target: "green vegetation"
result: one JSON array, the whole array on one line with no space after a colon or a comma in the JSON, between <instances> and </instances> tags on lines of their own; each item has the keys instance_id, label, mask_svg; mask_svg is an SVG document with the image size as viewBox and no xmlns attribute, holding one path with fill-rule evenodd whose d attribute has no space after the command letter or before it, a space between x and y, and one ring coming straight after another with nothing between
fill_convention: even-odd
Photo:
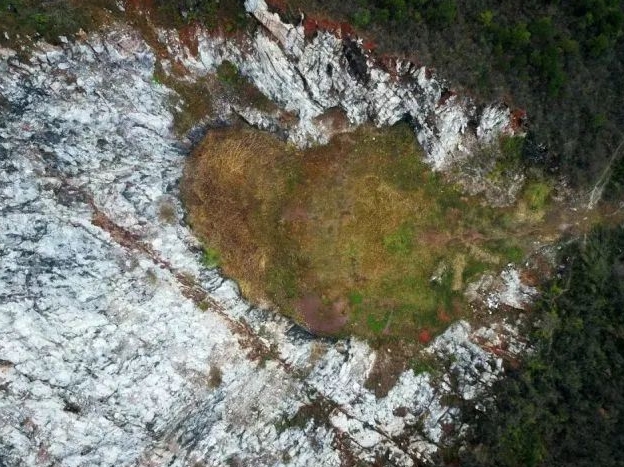
<instances>
[{"instance_id":1,"label":"green vegetation","mask_svg":"<svg viewBox=\"0 0 624 467\"><path fill-rule=\"evenodd\" d=\"M276 105L245 77L241 74L236 65L231 62L226 60L221 63L217 68L216 76L218 81L221 85L221 91L231 99L235 99L246 105L251 105L257 109L269 112L278 109Z\"/></svg>"},{"instance_id":2,"label":"green vegetation","mask_svg":"<svg viewBox=\"0 0 624 467\"><path fill-rule=\"evenodd\" d=\"M181 99L175 98L171 105L174 115L174 130L179 136L184 136L194 127L212 115L216 100L226 99L230 102L234 102L246 105L251 105L261 110L269 112L275 109L276 105L245 77L240 74L238 69L232 62L225 61L218 67L215 75L210 75L191 81L184 79L183 72L174 68L167 74L159 62L156 63L153 80L154 84L162 84L176 91Z\"/></svg>"},{"instance_id":3,"label":"green vegetation","mask_svg":"<svg viewBox=\"0 0 624 467\"><path fill-rule=\"evenodd\" d=\"M413 225L409 222L404 222L397 230L383 237L383 242L384 246L389 253L402 255L411 253L414 244L414 236L415 234Z\"/></svg>"},{"instance_id":4,"label":"green vegetation","mask_svg":"<svg viewBox=\"0 0 624 467\"><path fill-rule=\"evenodd\" d=\"M624 227L611 229L597 228L583 241L567 247L560 257L566 261L566 272L547 288L536 312L540 314L539 323L531 335L537 351L528 357L520 368L509 368L508 377L495 384L492 390L494 399L485 412L467 410L467 420L473 427L468 439L469 449L463 451L461 466L498 466L505 467L612 466L621 465L621 454L624 450L624 392L624 278Z\"/></svg>"},{"instance_id":5,"label":"green vegetation","mask_svg":"<svg viewBox=\"0 0 624 467\"><path fill-rule=\"evenodd\" d=\"M227 1L211 0L134 0L125 2L125 14L120 11L114 0L0 0L0 23L2 35L0 41L5 41L4 31L9 35L8 43L12 46L28 44L27 36L33 39L43 39L53 44L57 44L60 36L70 36L81 30L88 32L97 28L101 24L114 19L126 18L142 29L146 21L146 13L152 23L161 27L176 28L184 32L184 28L195 23L200 23L209 29L219 29L226 33L233 33L250 25L248 16L245 12L242 0ZM146 35L146 41L150 39L151 33Z\"/></svg>"},{"instance_id":6,"label":"green vegetation","mask_svg":"<svg viewBox=\"0 0 624 467\"><path fill-rule=\"evenodd\" d=\"M533 211L543 211L549 199L552 189L551 184L546 181L531 180L525 187L523 195L523 199L526 200L528 207Z\"/></svg>"},{"instance_id":7,"label":"green vegetation","mask_svg":"<svg viewBox=\"0 0 624 467\"><path fill-rule=\"evenodd\" d=\"M244 82L244 80L240 74L238 68L232 63L228 61L223 61L217 68L217 76L220 82L227 86L234 88L241 86Z\"/></svg>"},{"instance_id":8,"label":"green vegetation","mask_svg":"<svg viewBox=\"0 0 624 467\"><path fill-rule=\"evenodd\" d=\"M43 2L38 0L0 0L0 31L8 33L9 39L9 44L14 45L18 43L27 44L26 36L36 39L41 38L53 44L58 44L60 36L70 36L82 29L88 31L96 27L101 20L105 9L116 8L112 0L90 0L86 2L80 2L72 0L55 0ZM0 41L6 41L3 36Z\"/></svg>"},{"instance_id":9,"label":"green vegetation","mask_svg":"<svg viewBox=\"0 0 624 467\"><path fill-rule=\"evenodd\" d=\"M335 408L331 403L323 399L315 399L306 405L300 406L296 413L291 417L286 416L277 422L275 426L278 433L281 433L288 429L294 428L303 429L310 423L316 426L321 426L328 425L330 415Z\"/></svg>"},{"instance_id":10,"label":"green vegetation","mask_svg":"<svg viewBox=\"0 0 624 467\"><path fill-rule=\"evenodd\" d=\"M480 198L467 196L440 175L432 172L423 162L411 129L404 123L388 129L362 128L354 133L338 136L327 146L299 151L268 134L242 127L211 132L189 160L182 185L190 222L198 234L221 253L223 272L239 281L243 294L257 302L275 305L313 331L322 334L353 333L377 340L412 338L423 330L435 334L466 309L463 294L464 285L486 271L495 272L508 263L521 261L541 228L541 219L517 215L517 207L497 208L487 207ZM238 79L229 65L220 72L220 80L229 81ZM542 209L548 204L534 187L531 192Z\"/></svg>"},{"instance_id":11,"label":"green vegetation","mask_svg":"<svg viewBox=\"0 0 624 467\"><path fill-rule=\"evenodd\" d=\"M205 247L202 254L202 263L205 267L209 268L213 268L219 266L220 262L220 256L219 252L215 249L210 247Z\"/></svg>"},{"instance_id":12,"label":"green vegetation","mask_svg":"<svg viewBox=\"0 0 624 467\"><path fill-rule=\"evenodd\" d=\"M171 104L174 116L174 130L178 135L183 136L187 134L192 128L211 114L213 107L213 93L216 87L206 78L201 78L191 82L182 79L174 73L169 74L165 72L160 63L156 61L154 73L153 82L157 84L162 84L176 91L180 99L176 98Z\"/></svg>"},{"instance_id":13,"label":"green vegetation","mask_svg":"<svg viewBox=\"0 0 624 467\"><path fill-rule=\"evenodd\" d=\"M210 29L220 28L224 31L229 33L248 26L248 18L245 13L243 0L231 0L227 1L213 0L162 0L144 1L138 0L139 8L152 10L152 17L161 25L166 27L179 28L197 21Z\"/></svg>"},{"instance_id":14,"label":"green vegetation","mask_svg":"<svg viewBox=\"0 0 624 467\"><path fill-rule=\"evenodd\" d=\"M410 361L411 365L410 366L415 375L424 374L422 373L436 374L439 370L439 363L431 358L424 357L420 356L417 360Z\"/></svg>"},{"instance_id":15,"label":"green vegetation","mask_svg":"<svg viewBox=\"0 0 624 467\"><path fill-rule=\"evenodd\" d=\"M617 160L615 160L611 168L611 174L607 184L605 187L605 198L611 201L615 201L624 199L624 157L620 156Z\"/></svg>"},{"instance_id":16,"label":"green vegetation","mask_svg":"<svg viewBox=\"0 0 624 467\"><path fill-rule=\"evenodd\" d=\"M482 149L483 154L481 156L486 162L495 161L495 165L487 174L488 179L497 184L506 184L513 175L523 171L523 160L522 153L526 138L518 136L509 136L503 135L499 140Z\"/></svg>"}]
</instances>

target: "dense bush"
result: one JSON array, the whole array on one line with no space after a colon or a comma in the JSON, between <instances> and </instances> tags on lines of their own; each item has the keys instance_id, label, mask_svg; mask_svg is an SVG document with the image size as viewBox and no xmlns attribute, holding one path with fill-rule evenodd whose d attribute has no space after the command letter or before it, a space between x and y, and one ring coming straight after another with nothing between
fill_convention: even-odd
<instances>
[{"instance_id":1,"label":"dense bush","mask_svg":"<svg viewBox=\"0 0 624 467\"><path fill-rule=\"evenodd\" d=\"M597 229L582 242L568 248L564 253L568 269L551 284L539 306L540 324L533 336L537 351L518 370L510 370L509 377L496 384L492 390L494 399L485 412L468 411L467 420L473 427L469 437L469 449L463 452L462 466L576 466L621 466L621 455L624 450L624 301L624 228Z\"/></svg>"},{"instance_id":2,"label":"dense bush","mask_svg":"<svg viewBox=\"0 0 624 467\"><path fill-rule=\"evenodd\" d=\"M219 27L229 31L242 27L247 23L247 17L243 5L243 0L231 0L227 1L213 0L153 0L154 14L160 23L168 26L177 27L190 23L194 21L199 21L209 28L215 28Z\"/></svg>"},{"instance_id":3,"label":"dense bush","mask_svg":"<svg viewBox=\"0 0 624 467\"><path fill-rule=\"evenodd\" d=\"M0 0L0 33L8 35L11 44L16 43L18 34L22 39L26 36L33 38L42 38L52 43L57 43L59 36L73 34L81 29L88 30L96 24L97 20L93 7L109 7L114 6L113 1L103 0L93 0L87 5L81 5L70 0L50 0L46 1L28 0Z\"/></svg>"},{"instance_id":4,"label":"dense bush","mask_svg":"<svg viewBox=\"0 0 624 467\"><path fill-rule=\"evenodd\" d=\"M18 34L22 39L27 36L34 39L41 38L52 43L57 43L60 35L72 35L81 29L88 31L94 28L111 16L121 16L121 12L113 0L0 0L0 35L6 31L9 36L9 45L25 41L16 39ZM248 19L243 6L243 0L222 1L216 0L133 0L127 4L126 13L132 14L137 9L148 14L150 20L161 26L170 27L181 27L197 20L210 28L220 28L228 32L246 26ZM2 37L0 41L7 39Z\"/></svg>"}]
</instances>

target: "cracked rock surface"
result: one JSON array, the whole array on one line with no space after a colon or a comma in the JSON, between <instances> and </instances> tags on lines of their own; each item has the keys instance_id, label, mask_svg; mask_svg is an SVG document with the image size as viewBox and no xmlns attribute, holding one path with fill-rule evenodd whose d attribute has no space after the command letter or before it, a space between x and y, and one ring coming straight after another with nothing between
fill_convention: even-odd
<instances>
[{"instance_id":1,"label":"cracked rock surface","mask_svg":"<svg viewBox=\"0 0 624 467\"><path fill-rule=\"evenodd\" d=\"M249 306L240 297L234 283L201 266L199 245L183 221L177 186L189 148L175 139L168 102L172 91L152 80L155 55L135 31L118 25L107 32L57 47L40 44L29 61L23 62L10 50L0 49L0 265L0 464L11 466L223 465L229 463L258 466L297 465L338 466L350 459L409 466L431 456L443 440L442 426L453 421L458 411L442 402L450 392L471 399L501 371L501 360L482 346L484 332L479 333L479 346L468 322L456 323L426 351L444 357L453 354L453 363L440 378L407 370L387 396L379 399L363 385L375 360L375 352L360 340L333 341L316 339L279 315ZM202 51L203 63L216 63L236 47L216 40ZM268 91L269 95L287 100L286 89ZM306 52L292 45L291 54L300 53L303 67ZM274 45L267 43L264 52L271 55ZM296 413L311 414L301 423ZM501 333L492 332L491 339L501 339Z\"/></svg>"},{"instance_id":2,"label":"cracked rock surface","mask_svg":"<svg viewBox=\"0 0 624 467\"><path fill-rule=\"evenodd\" d=\"M514 133L510 110L502 104L492 104L481 108L469 99L457 95L429 69L405 60L393 59L385 64L362 48L360 39L343 36L340 31L317 30L312 37L306 37L303 25L296 26L283 23L277 14L269 12L265 0L246 0L246 8L262 26L253 36L239 41L222 39L198 28L194 32L195 50L191 51L175 31L160 30L158 39L166 48L174 61L185 66L189 73L198 76L213 72L224 59L235 63L242 74L275 102L299 117L298 124L289 129L288 139L300 147L327 143L332 135L332 128L325 125L321 116L329 110L339 109L353 126L372 120L378 126L394 124L401 120L409 120L414 128L417 139L425 151L427 162L435 169L445 169L455 160L470 156L476 145L489 142L500 133ZM260 128L271 126L270 118L263 124L254 113L250 121L244 111L242 117Z\"/></svg>"}]
</instances>

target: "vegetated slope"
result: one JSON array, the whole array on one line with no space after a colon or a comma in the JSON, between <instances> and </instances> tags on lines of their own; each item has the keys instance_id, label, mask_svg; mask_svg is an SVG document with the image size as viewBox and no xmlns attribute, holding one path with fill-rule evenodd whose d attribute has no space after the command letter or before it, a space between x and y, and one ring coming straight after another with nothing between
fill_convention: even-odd
<instances>
[{"instance_id":1,"label":"vegetated slope","mask_svg":"<svg viewBox=\"0 0 624 467\"><path fill-rule=\"evenodd\" d=\"M622 81L624 75L623 4L620 0L529 1L491 0L360 0L355 2L310 0L272 1L290 13L292 20L296 20L300 8L306 13L351 21L358 31L372 35L382 53L406 55L435 68L453 84L486 100L503 98L513 105L527 110L531 134L524 155L531 164L546 162L551 168L557 168L580 186L592 183L602 172L622 137L624 87ZM548 160L543 160L546 154L540 147L543 143L548 149Z\"/></svg>"},{"instance_id":2,"label":"vegetated slope","mask_svg":"<svg viewBox=\"0 0 624 467\"><path fill-rule=\"evenodd\" d=\"M213 266L220 260L225 273L240 282L244 294L252 300L275 305L314 332L324 334L351 333L373 339L403 338L412 341L421 334L424 340L469 311L464 293L467 284L486 272L497 274L509 263L518 263L540 240L556 238L561 219L552 213L547 184L532 182L515 205L503 208L488 207L482 198L469 196L423 163L411 128L404 123L388 129L363 128L334 138L329 145L300 151L259 130L236 128L210 132L189 160L181 186L192 229L207 243L206 262Z\"/></svg>"},{"instance_id":3,"label":"vegetated slope","mask_svg":"<svg viewBox=\"0 0 624 467\"><path fill-rule=\"evenodd\" d=\"M308 13L350 20L360 32L373 36L382 53L405 54L439 69L440 73L452 83L487 100L502 98L528 111L530 133L524 152L529 164L542 163L559 170L580 186L592 184L608 164L622 137L619 130L624 122L624 111L619 103L624 99L621 77L624 73L624 44L621 40L624 22L624 8L620 0L578 0L567 2L557 0L520 2L485 0L470 2L463 0L361 0L357 2L273 0L294 21L298 21L299 8ZM103 20L103 11L117 16L121 14L112 0L34 2L30 0L0 0L0 9L3 13L0 23L13 42L16 34L38 35L55 43L59 34L71 34L82 28L88 31ZM242 1L219 2L214 0L135 0L126 2L126 16L134 11L148 11L149 21L167 27L179 27L198 21L210 28L230 32L249 24ZM616 179L606 196L620 196L622 189L622 157L614 162Z\"/></svg>"},{"instance_id":4,"label":"vegetated slope","mask_svg":"<svg viewBox=\"0 0 624 467\"><path fill-rule=\"evenodd\" d=\"M533 334L536 344L536 352L526 360L520 369L508 371L508 377L493 385L492 394L495 398L484 413L473 411L466 420L473 428L469 438L469 449L464 453L463 466L620 466L624 449L624 274L624 227L596 229L582 241L568 247L561 253L566 262L566 271L552 283L539 304L540 322Z\"/></svg>"},{"instance_id":5,"label":"vegetated slope","mask_svg":"<svg viewBox=\"0 0 624 467\"><path fill-rule=\"evenodd\" d=\"M36 0L0 0L0 44L4 45L8 42L12 44L25 40L27 36L34 38L42 38L48 42L55 44L59 43L59 36L75 33L81 29L88 30L93 28L100 22L103 9L107 7L114 8L114 2L110 0L90 0L86 2L80 2L69 0L40 1Z\"/></svg>"},{"instance_id":6,"label":"vegetated slope","mask_svg":"<svg viewBox=\"0 0 624 467\"><path fill-rule=\"evenodd\" d=\"M36 39L41 38L52 44L58 44L60 36L72 35L80 30L90 32L111 18L126 18L139 23L147 20L162 27L179 28L197 21L209 29L219 29L225 32L230 32L248 25L248 16L245 12L242 0L227 1L211 0L128 0L120 2L113 0L0 0L0 45L5 44L13 45L27 42L26 38Z\"/></svg>"}]
</instances>

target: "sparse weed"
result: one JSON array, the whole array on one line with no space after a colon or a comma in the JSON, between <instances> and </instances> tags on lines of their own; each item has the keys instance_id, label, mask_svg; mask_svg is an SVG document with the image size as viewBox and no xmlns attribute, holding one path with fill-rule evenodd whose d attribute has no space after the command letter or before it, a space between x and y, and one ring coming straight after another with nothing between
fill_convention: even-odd
<instances>
[{"instance_id":1,"label":"sparse weed","mask_svg":"<svg viewBox=\"0 0 624 467\"><path fill-rule=\"evenodd\" d=\"M160 221L164 223L174 225L177 219L176 208L172 201L164 199L160 202L158 212L158 216Z\"/></svg>"},{"instance_id":2,"label":"sparse weed","mask_svg":"<svg viewBox=\"0 0 624 467\"><path fill-rule=\"evenodd\" d=\"M524 189L523 198L531 210L539 212L544 210L549 200L552 190L551 184L546 181L540 180L533 180L528 182Z\"/></svg>"},{"instance_id":3,"label":"sparse weed","mask_svg":"<svg viewBox=\"0 0 624 467\"><path fill-rule=\"evenodd\" d=\"M222 371L220 367L216 365L211 365L208 374L208 383L209 387L214 388L219 387L222 383L223 379L223 375Z\"/></svg>"}]
</instances>

